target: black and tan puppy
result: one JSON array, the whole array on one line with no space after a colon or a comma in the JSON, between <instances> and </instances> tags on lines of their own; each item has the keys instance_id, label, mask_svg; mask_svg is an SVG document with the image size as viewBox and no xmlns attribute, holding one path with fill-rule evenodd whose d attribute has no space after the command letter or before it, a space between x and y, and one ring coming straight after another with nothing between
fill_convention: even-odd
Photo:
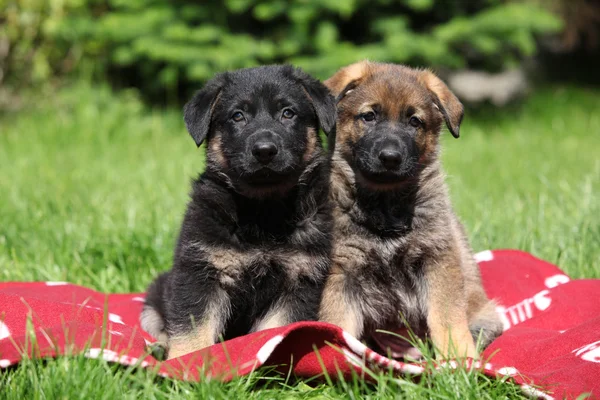
<instances>
[{"instance_id":1,"label":"black and tan puppy","mask_svg":"<svg viewBox=\"0 0 600 400\"><path fill-rule=\"evenodd\" d=\"M323 84L291 66L265 66L220 74L205 85L185 107L185 123L197 146L207 139L206 171L193 183L191 199L183 221L171 271L162 275L150 286L141 318L142 328L167 345L169 359L215 344L221 337L225 339L302 320L315 320L329 265L331 245L331 208L328 201L329 160L323 149L318 131L320 126L327 133L335 124L335 101Z\"/></svg>"},{"instance_id":2,"label":"black and tan puppy","mask_svg":"<svg viewBox=\"0 0 600 400\"><path fill-rule=\"evenodd\" d=\"M463 106L441 80L431 72L411 69L400 65L362 62L345 67L325 82L338 101L337 138L332 162L331 195L334 205L334 241L331 271L323 296L319 319L336 324L358 338L369 339L376 329L392 329L402 326L403 320L420 336L428 336L442 355L477 356L474 337L485 346L501 332L503 326L496 315L494 303L487 298L480 281L479 271L463 228L452 209L439 160L439 138L444 122L454 137L459 137L459 128L463 115Z\"/></svg>"}]
</instances>

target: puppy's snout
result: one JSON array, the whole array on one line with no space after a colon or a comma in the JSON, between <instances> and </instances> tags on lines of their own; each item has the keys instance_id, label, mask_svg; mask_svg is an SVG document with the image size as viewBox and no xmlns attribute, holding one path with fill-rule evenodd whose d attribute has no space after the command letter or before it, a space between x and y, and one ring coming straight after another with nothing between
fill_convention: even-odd
<instances>
[{"instance_id":1,"label":"puppy's snout","mask_svg":"<svg viewBox=\"0 0 600 400\"><path fill-rule=\"evenodd\" d=\"M379 158L382 164L386 169L391 170L397 169L400 165L402 161L402 155L400 151L392 147L388 147L381 150L379 154Z\"/></svg>"},{"instance_id":2,"label":"puppy's snout","mask_svg":"<svg viewBox=\"0 0 600 400\"><path fill-rule=\"evenodd\" d=\"M252 148L252 153L255 158L262 164L267 164L272 161L275 156L277 155L278 151L278 147L274 142L266 140L262 140L255 143Z\"/></svg>"}]
</instances>

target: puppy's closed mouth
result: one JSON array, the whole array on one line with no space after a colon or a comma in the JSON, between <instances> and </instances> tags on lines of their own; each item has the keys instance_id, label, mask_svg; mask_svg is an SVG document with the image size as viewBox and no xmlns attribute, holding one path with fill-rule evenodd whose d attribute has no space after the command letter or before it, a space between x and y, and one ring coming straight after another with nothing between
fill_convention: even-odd
<instances>
[{"instance_id":1,"label":"puppy's closed mouth","mask_svg":"<svg viewBox=\"0 0 600 400\"><path fill-rule=\"evenodd\" d=\"M276 171L265 167L251 173L244 177L244 179L248 184L258 186L264 186L275 185L286 182L294 177L294 170L290 168L279 171Z\"/></svg>"},{"instance_id":2,"label":"puppy's closed mouth","mask_svg":"<svg viewBox=\"0 0 600 400\"><path fill-rule=\"evenodd\" d=\"M385 184L394 183L398 183L404 180L401 174L394 172L381 172L361 171L364 178L369 180L375 183L387 183Z\"/></svg>"},{"instance_id":3,"label":"puppy's closed mouth","mask_svg":"<svg viewBox=\"0 0 600 400\"><path fill-rule=\"evenodd\" d=\"M397 172L385 171L377 172L365 170L358 170L357 176L361 182L362 181L370 186L400 186L410 182L414 180L414 178L411 174L403 172Z\"/></svg>"}]
</instances>

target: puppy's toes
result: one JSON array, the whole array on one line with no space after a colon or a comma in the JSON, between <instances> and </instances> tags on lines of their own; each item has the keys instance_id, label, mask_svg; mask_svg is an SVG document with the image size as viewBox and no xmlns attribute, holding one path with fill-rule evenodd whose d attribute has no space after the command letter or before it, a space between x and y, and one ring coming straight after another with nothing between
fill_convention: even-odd
<instances>
[{"instance_id":1,"label":"puppy's toes","mask_svg":"<svg viewBox=\"0 0 600 400\"><path fill-rule=\"evenodd\" d=\"M503 324L495 310L496 306L495 302L490 301L474 315L469 324L469 329L475 341L480 349L483 350L503 332Z\"/></svg>"},{"instance_id":2,"label":"puppy's toes","mask_svg":"<svg viewBox=\"0 0 600 400\"><path fill-rule=\"evenodd\" d=\"M150 344L146 347L146 351L151 355L157 360L160 361L164 361L168 359L168 349L165 343L157 342Z\"/></svg>"}]
</instances>

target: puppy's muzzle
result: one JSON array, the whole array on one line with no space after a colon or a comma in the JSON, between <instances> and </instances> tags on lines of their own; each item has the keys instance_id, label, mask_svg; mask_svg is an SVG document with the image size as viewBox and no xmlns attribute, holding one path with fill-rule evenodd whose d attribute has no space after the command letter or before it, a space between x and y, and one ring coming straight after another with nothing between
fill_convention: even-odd
<instances>
[{"instance_id":1,"label":"puppy's muzzle","mask_svg":"<svg viewBox=\"0 0 600 400\"><path fill-rule=\"evenodd\" d=\"M407 160L409 151L409 144L397 137L388 137L390 136L379 139L374 145L371 153L374 161L379 160L379 165L375 164L375 167L381 171L394 172L398 172Z\"/></svg>"},{"instance_id":2,"label":"puppy's muzzle","mask_svg":"<svg viewBox=\"0 0 600 400\"><path fill-rule=\"evenodd\" d=\"M251 152L253 156L260 164L265 165L269 164L275 157L278 154L279 150L276 139L276 134L270 131L260 131L253 135L255 140L251 147Z\"/></svg>"},{"instance_id":3,"label":"puppy's muzzle","mask_svg":"<svg viewBox=\"0 0 600 400\"><path fill-rule=\"evenodd\" d=\"M274 142L270 141L264 140L257 142L253 145L252 149L252 153L258 162L265 165L271 162L278 152L278 147Z\"/></svg>"},{"instance_id":4,"label":"puppy's muzzle","mask_svg":"<svg viewBox=\"0 0 600 400\"><path fill-rule=\"evenodd\" d=\"M381 150L378 157L381 163L385 169L392 171L398 169L402 162L402 153L396 147L392 146L387 146Z\"/></svg>"}]
</instances>

